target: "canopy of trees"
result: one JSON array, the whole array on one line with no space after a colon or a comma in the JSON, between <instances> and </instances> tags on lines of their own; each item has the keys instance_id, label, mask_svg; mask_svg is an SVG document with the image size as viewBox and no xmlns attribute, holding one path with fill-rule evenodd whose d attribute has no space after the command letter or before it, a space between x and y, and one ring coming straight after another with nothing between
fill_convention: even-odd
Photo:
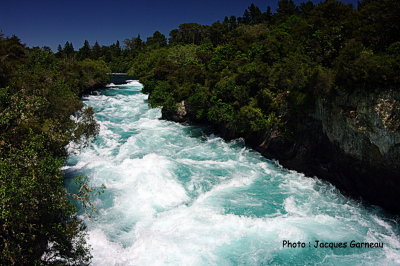
<instances>
[{"instance_id":1,"label":"canopy of trees","mask_svg":"<svg viewBox=\"0 0 400 266\"><path fill-rule=\"evenodd\" d=\"M97 128L91 108L84 108L78 97L92 88L100 87L107 82L107 72L127 72L139 78L145 86L143 91L149 94L150 106L162 106L164 112L175 112L178 103L186 101L192 119L209 123L228 130L233 138L239 136L262 138L268 135L279 135L290 140L302 124L303 118L309 114L317 97L330 97L336 94L400 88L400 6L397 0L361 0L356 8L336 0L326 0L316 5L310 1L296 5L293 0L280 0L275 14L268 6L265 11L251 4L241 17L229 16L210 25L185 23L170 31L169 38L157 31L144 42L139 36L102 47L97 41L92 45L86 40L78 51L68 41L54 54L48 47L27 49L17 37L0 37L0 242L0 265L53 263L83 265L89 263L90 257L83 238L83 226L79 221L63 187L63 177L60 169L66 156L65 145L72 141L83 143L96 134ZM70 120L73 114L80 117L76 120Z\"/></svg>"},{"instance_id":2,"label":"canopy of trees","mask_svg":"<svg viewBox=\"0 0 400 266\"><path fill-rule=\"evenodd\" d=\"M269 7L264 11L254 5L250 5L244 12L243 17L225 17L222 23L218 21L208 26L191 23L186 23L171 31L168 45L160 47L144 45L133 61L130 74L138 77L145 85L144 92L149 93L149 103L153 106L162 106L165 112L174 112L178 103L184 100L188 106L192 119L207 122L226 129L234 136L252 137L256 139L269 134L277 134L290 139L302 125L301 120L312 111L316 96L329 97L338 93L350 93L355 90L364 91L386 89L398 89L400 84L400 67L399 54L400 40L399 29L400 7L396 0L365 0L360 2L357 9L351 5L335 0L326 0L316 5L312 1L304 2L297 6L292 0L279 0L276 13L272 14Z\"/></svg>"},{"instance_id":3,"label":"canopy of trees","mask_svg":"<svg viewBox=\"0 0 400 266\"><path fill-rule=\"evenodd\" d=\"M71 203L71 199L65 190L63 181L64 177L60 169L66 157L65 146L72 141L84 145L98 130L91 108L83 108L79 96L90 89L102 86L109 81L106 73L110 71L103 61L88 59L77 61L72 58L74 51L72 44L67 43L58 58L48 48L26 48L15 36L7 38L0 36L0 204L0 265L73 264L78 265L87 265L91 259L84 238L84 227L78 219L75 208ZM75 115L77 119L71 119L71 115Z\"/></svg>"}]
</instances>

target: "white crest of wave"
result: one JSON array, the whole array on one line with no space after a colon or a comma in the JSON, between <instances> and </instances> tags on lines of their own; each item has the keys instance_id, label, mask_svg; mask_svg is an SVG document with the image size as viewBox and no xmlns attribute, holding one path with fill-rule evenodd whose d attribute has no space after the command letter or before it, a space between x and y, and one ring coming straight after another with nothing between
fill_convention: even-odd
<instances>
[{"instance_id":1,"label":"white crest of wave","mask_svg":"<svg viewBox=\"0 0 400 266\"><path fill-rule=\"evenodd\" d=\"M295 259L301 252L282 249L282 241L288 239L292 240L311 241L317 239L331 241L347 241L353 239L369 241L384 241L387 245L383 251L377 250L342 255L330 250L317 251L308 249L308 256L329 264L362 262L370 263L370 256L380 256L376 261L382 264L400 263L399 247L400 242L393 224L376 215L370 215L351 200L346 199L331 186L292 171L286 171L244 147L242 140L224 142L220 137L213 135L194 139L187 131L188 127L170 122L159 120L161 113L160 108L148 109L147 96L139 93L142 86L137 80L128 80L126 84L116 86L109 89L111 96L101 95L89 95L83 99L96 110L96 118L100 124L100 133L97 139L86 149L71 157L76 164L63 167L69 171L82 171L89 176L91 185L106 185L106 192L95 200L100 212L94 221L83 217L88 227L88 242L92 247L93 265L255 265L274 261L275 257L291 255ZM255 211L249 214L229 212L227 205L246 209L264 210L265 205L272 206L272 211L259 214ZM121 95L115 92L121 89Z\"/></svg>"}]
</instances>

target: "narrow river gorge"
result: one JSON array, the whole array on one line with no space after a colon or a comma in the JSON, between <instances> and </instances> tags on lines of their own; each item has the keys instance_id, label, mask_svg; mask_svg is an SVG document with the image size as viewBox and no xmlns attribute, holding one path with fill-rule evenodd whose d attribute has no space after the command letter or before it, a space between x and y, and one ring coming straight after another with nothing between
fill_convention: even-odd
<instances>
[{"instance_id":1,"label":"narrow river gorge","mask_svg":"<svg viewBox=\"0 0 400 266\"><path fill-rule=\"evenodd\" d=\"M141 93L142 85L134 80L125 84L106 89L83 98L85 104L94 108L96 120L100 123L100 135L86 148L77 151L70 147L70 155L65 170L67 176L66 187L73 190L73 177L84 175L88 176L90 186L99 187L103 184L107 187L93 202L98 209L94 218L89 218L82 212L81 216L87 225L88 241L92 247L93 265L228 265L305 264L349 265L362 264L387 265L400 264L400 229L394 218L386 214L379 208L365 205L344 196L329 183L284 169L276 162L267 159L244 145L243 140L225 141L202 127L184 125L161 120L161 110L148 108L147 96ZM349 246L352 240L358 243L383 243L383 247L363 248ZM315 241L323 244L315 247ZM298 241L305 244L298 247Z\"/></svg>"}]
</instances>

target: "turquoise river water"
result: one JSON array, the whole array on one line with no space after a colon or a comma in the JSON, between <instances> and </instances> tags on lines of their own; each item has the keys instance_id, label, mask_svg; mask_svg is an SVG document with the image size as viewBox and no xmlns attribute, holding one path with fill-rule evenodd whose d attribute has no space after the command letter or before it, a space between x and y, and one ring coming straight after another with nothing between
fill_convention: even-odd
<instances>
[{"instance_id":1,"label":"turquoise river water","mask_svg":"<svg viewBox=\"0 0 400 266\"><path fill-rule=\"evenodd\" d=\"M330 184L280 167L278 163L264 158L258 153L245 146L242 140L227 142L201 127L183 125L158 119L162 116L160 109L148 107L147 96L141 93L141 83L131 81L126 84L110 88L83 98L85 104L94 108L96 118L100 125L100 135L86 148L78 151L71 146L69 160L64 168L67 176L66 185L71 189L74 176L87 175L92 187L106 186L104 193L93 199L98 211L92 219L82 213L81 217L87 225L88 241L92 249L93 265L327 265L400 265L400 229L394 218L384 213L378 208L367 206L343 196ZM362 242L383 243L383 247L373 248L350 247L351 241ZM301 241L305 247L282 246L285 240L291 243ZM323 246L315 247L317 239Z\"/></svg>"}]
</instances>

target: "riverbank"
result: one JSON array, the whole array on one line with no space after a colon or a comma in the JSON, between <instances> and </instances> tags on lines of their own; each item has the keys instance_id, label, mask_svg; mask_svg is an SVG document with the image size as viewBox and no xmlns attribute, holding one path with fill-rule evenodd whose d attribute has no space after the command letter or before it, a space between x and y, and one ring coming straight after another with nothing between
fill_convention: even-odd
<instances>
[{"instance_id":1,"label":"riverbank","mask_svg":"<svg viewBox=\"0 0 400 266\"><path fill-rule=\"evenodd\" d=\"M226 140L243 137L248 145L255 149L268 158L278 160L284 167L301 172L308 176L315 176L329 181L347 195L357 199L361 199L380 206L391 212L400 214L400 207L397 203L400 199L398 191L400 184L400 135L398 120L398 112L400 108L400 95L394 90L383 90L378 92L359 93L355 92L351 95L340 95L333 97L316 99L315 110L296 124L296 129L294 137L288 139L278 132L265 131L260 134L241 134L221 125L216 125L208 121L198 121L190 106L184 101L178 104L175 112L163 111L163 119L171 120L176 122L209 124L214 126L215 131Z\"/></svg>"},{"instance_id":2,"label":"riverbank","mask_svg":"<svg viewBox=\"0 0 400 266\"><path fill-rule=\"evenodd\" d=\"M95 117L100 125L99 136L85 149L71 151L66 168L71 177L86 174L91 187L107 186L104 193L93 198L98 211L92 219L82 214L82 218L87 226L88 242L92 247L93 265L167 264L171 263L179 265L280 264L287 262L306 264L328 263L333 264L363 264L371 262L383 264L400 264L400 257L397 250L400 246L399 227L393 217L372 206L365 205L344 196L329 183L287 170L276 163L265 158L238 139L227 142L200 126L189 126L161 119L161 108L149 108L147 95L140 93L142 86L137 83L129 83L83 97L84 103L95 110ZM345 248L313 248L317 239L320 244L331 243L348 243ZM384 248L351 248L351 243L383 243ZM282 248L283 240L307 243L305 248Z\"/></svg>"}]
</instances>

